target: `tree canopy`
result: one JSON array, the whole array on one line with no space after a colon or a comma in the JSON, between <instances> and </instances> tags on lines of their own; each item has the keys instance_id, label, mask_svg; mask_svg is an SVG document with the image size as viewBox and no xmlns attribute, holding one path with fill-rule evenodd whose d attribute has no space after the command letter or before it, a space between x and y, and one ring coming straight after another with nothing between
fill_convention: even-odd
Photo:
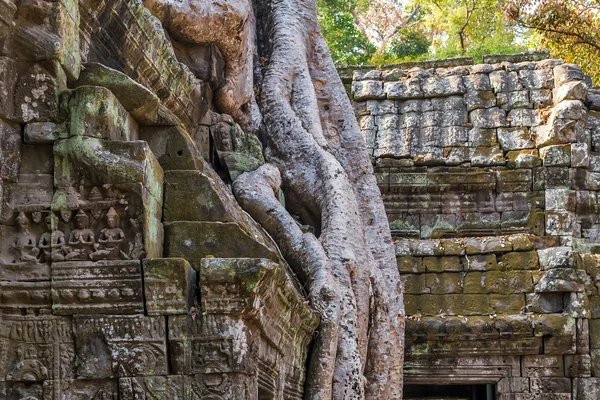
<instances>
[{"instance_id":1,"label":"tree canopy","mask_svg":"<svg viewBox=\"0 0 600 400\"><path fill-rule=\"evenodd\" d=\"M586 73L592 77L596 85L600 85L600 30L600 0L507 0L505 7L507 17L519 23L524 27L532 29L535 33L533 39L534 43L550 50L552 56L564 59L565 61L578 64Z\"/></svg>"}]
</instances>

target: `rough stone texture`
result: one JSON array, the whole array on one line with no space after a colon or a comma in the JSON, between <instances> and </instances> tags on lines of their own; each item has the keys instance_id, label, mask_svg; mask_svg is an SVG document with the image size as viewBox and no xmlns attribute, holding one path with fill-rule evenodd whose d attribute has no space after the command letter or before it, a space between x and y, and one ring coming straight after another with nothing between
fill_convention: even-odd
<instances>
[{"instance_id":1,"label":"rough stone texture","mask_svg":"<svg viewBox=\"0 0 600 400\"><path fill-rule=\"evenodd\" d=\"M596 399L600 386L594 377L600 376L600 298L597 291L600 280L598 197L600 178L599 134L597 90L589 88L579 67L556 60L517 60L508 62L468 66L461 75L453 76L455 86L451 86L442 69L430 68L419 72L428 78L408 78L410 71L382 72L378 75L383 82L386 99L363 101L355 97L355 109L371 154L396 245L398 266L405 284L405 305L407 314L405 380L408 385L495 383L497 399Z\"/></svg>"},{"instance_id":2,"label":"rough stone texture","mask_svg":"<svg viewBox=\"0 0 600 400\"><path fill-rule=\"evenodd\" d=\"M260 141L243 133L228 115L216 113L211 92L223 84L223 57L214 46L194 46L172 41L141 1L90 1L86 0L0 1L0 399L107 399L302 398L308 347L319 322L269 235L239 207L224 180L264 163Z\"/></svg>"}]
</instances>

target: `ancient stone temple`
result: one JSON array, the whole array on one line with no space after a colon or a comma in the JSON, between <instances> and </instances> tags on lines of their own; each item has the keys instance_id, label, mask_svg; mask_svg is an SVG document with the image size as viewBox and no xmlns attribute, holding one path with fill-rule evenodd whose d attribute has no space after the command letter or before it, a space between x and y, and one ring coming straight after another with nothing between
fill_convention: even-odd
<instances>
[{"instance_id":1,"label":"ancient stone temple","mask_svg":"<svg viewBox=\"0 0 600 400\"><path fill-rule=\"evenodd\" d=\"M290 273L273 241L238 205L225 182L263 162L261 146L255 136L246 136L229 116L215 113L212 93L223 81L223 60L217 48L182 44L170 39L161 26L139 0L1 0L0 13L0 398L9 400L116 399L302 399L308 345L319 320L306 304L304 291Z\"/></svg>"},{"instance_id":2,"label":"ancient stone temple","mask_svg":"<svg viewBox=\"0 0 600 400\"><path fill-rule=\"evenodd\" d=\"M600 400L600 255L598 192L600 188L600 92L591 88L591 82L577 66L550 59L534 62L523 56L502 58L483 65L452 65L456 60L412 68L355 72L352 87L356 113L376 166L376 173L395 240L398 265L405 282L406 331L405 398L523 399Z\"/></svg>"},{"instance_id":3,"label":"ancient stone temple","mask_svg":"<svg viewBox=\"0 0 600 400\"><path fill-rule=\"evenodd\" d=\"M265 163L261 142L216 108L213 93L224 85L225 59L215 46L184 43L172 38L139 0L0 0L0 400L303 399L308 357L320 320L272 238L239 206L231 191L231 180ZM472 66L466 59L354 73L351 95L372 159L395 241L398 266L405 283L406 330L405 399L600 400L600 94L577 66L519 55Z\"/></svg>"}]
</instances>

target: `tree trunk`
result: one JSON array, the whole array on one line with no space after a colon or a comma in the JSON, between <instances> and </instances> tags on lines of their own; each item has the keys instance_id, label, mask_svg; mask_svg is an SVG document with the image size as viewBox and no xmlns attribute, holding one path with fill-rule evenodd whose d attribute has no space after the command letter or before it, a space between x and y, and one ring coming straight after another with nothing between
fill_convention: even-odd
<instances>
[{"instance_id":1,"label":"tree trunk","mask_svg":"<svg viewBox=\"0 0 600 400\"><path fill-rule=\"evenodd\" d=\"M350 103L319 30L315 0L256 0L254 5L226 0L190 0L179 2L164 0L147 0L146 4L162 21L171 34L200 43L211 42L220 46L232 46L236 51L222 51L228 65L226 71L252 71L251 59L237 57L247 52L244 46L251 46L262 66L255 76L260 117L252 110L253 97L228 97L227 101L217 101L223 112L241 111L232 115L246 127L258 125L257 117L262 123L260 131L268 163L253 172L243 174L234 181L233 189L242 207L272 235L289 263L309 290L311 303L322 315L321 325L315 338L308 371L306 397L312 399L402 399L402 376L404 317L401 286L386 215L367 152ZM229 10L241 24L236 30L239 40L223 39L223 35L232 33L219 25L224 22L223 10ZM235 91L240 78L228 75L229 91ZM223 34L211 35L216 40L207 40L202 31L220 29ZM291 214L298 216L302 224L311 226L314 234L302 229ZM280 189L286 194L286 208L279 202L277 194ZM195 24L205 24L203 29L193 28ZM218 91L217 96L229 94Z\"/></svg>"}]
</instances>

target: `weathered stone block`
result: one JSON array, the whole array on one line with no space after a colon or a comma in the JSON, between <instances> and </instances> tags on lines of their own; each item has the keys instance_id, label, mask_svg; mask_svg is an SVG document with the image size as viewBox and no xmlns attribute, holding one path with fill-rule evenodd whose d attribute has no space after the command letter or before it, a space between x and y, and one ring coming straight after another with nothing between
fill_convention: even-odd
<instances>
[{"instance_id":1,"label":"weathered stone block","mask_svg":"<svg viewBox=\"0 0 600 400\"><path fill-rule=\"evenodd\" d=\"M56 380L52 380L44 381L43 386L43 400L57 400L81 398L91 399L100 398L118 398L119 394L118 385L118 381L105 379L66 379Z\"/></svg>"},{"instance_id":2,"label":"weathered stone block","mask_svg":"<svg viewBox=\"0 0 600 400\"><path fill-rule=\"evenodd\" d=\"M558 268L568 268L573 266L575 261L573 255L571 247L553 247L551 248L537 250L538 255L539 259L539 263L542 269L547 270Z\"/></svg>"},{"instance_id":3,"label":"weathered stone block","mask_svg":"<svg viewBox=\"0 0 600 400\"><path fill-rule=\"evenodd\" d=\"M189 264L186 260L177 258L168 259L162 258L160 259L147 259L143 260L144 288L146 308L148 315L161 315L186 314L194 304L197 285L196 272Z\"/></svg>"},{"instance_id":4,"label":"weathered stone block","mask_svg":"<svg viewBox=\"0 0 600 400\"><path fill-rule=\"evenodd\" d=\"M76 316L73 322L77 363L76 375L78 379L102 379L120 377L164 375L168 374L168 365L166 347L166 327L164 317L126 316Z\"/></svg>"},{"instance_id":5,"label":"weathered stone block","mask_svg":"<svg viewBox=\"0 0 600 400\"><path fill-rule=\"evenodd\" d=\"M526 296L527 309L529 312L545 314L559 313L562 312L564 308L563 303L563 297L562 293L527 293Z\"/></svg>"},{"instance_id":6,"label":"weathered stone block","mask_svg":"<svg viewBox=\"0 0 600 400\"><path fill-rule=\"evenodd\" d=\"M16 182L21 166L21 144L22 140L21 135L21 130L20 126L0 119L0 181L11 182Z\"/></svg>"},{"instance_id":7,"label":"weathered stone block","mask_svg":"<svg viewBox=\"0 0 600 400\"><path fill-rule=\"evenodd\" d=\"M498 192L527 192L532 190L532 170L528 169L524 170L497 170L497 177L498 184L497 188Z\"/></svg>"},{"instance_id":8,"label":"weathered stone block","mask_svg":"<svg viewBox=\"0 0 600 400\"><path fill-rule=\"evenodd\" d=\"M423 259L419 257L415 257L406 255L397 257L397 261L398 269L400 273L423 273L426 271L426 267L423 264Z\"/></svg>"},{"instance_id":9,"label":"weathered stone block","mask_svg":"<svg viewBox=\"0 0 600 400\"><path fill-rule=\"evenodd\" d=\"M74 339L70 319L63 317L55 317L47 315L29 315L25 316L4 314L1 319L2 327L0 331L0 347L4 354L0 361L0 382L26 382L30 385L35 382L41 382L50 379L69 379L73 377L75 356ZM7 398L2 396L2 392L0 389L0 397Z\"/></svg>"},{"instance_id":10,"label":"weathered stone block","mask_svg":"<svg viewBox=\"0 0 600 400\"><path fill-rule=\"evenodd\" d=\"M556 268L550 270L540 279L535 288L536 293L557 292L585 292L585 285L589 282L589 278L585 272L581 270L577 270L570 268Z\"/></svg>"},{"instance_id":11,"label":"weathered stone block","mask_svg":"<svg viewBox=\"0 0 600 400\"><path fill-rule=\"evenodd\" d=\"M557 104L565 100L578 100L585 101L587 96L588 91L586 86L583 81L569 81L558 87L554 91L554 103Z\"/></svg>"},{"instance_id":12,"label":"weathered stone block","mask_svg":"<svg viewBox=\"0 0 600 400\"><path fill-rule=\"evenodd\" d=\"M553 69L554 79L554 83L555 87L559 87L569 81L574 81L583 80L583 74L581 70L577 65L573 64L562 64L554 67Z\"/></svg>"},{"instance_id":13,"label":"weathered stone block","mask_svg":"<svg viewBox=\"0 0 600 400\"><path fill-rule=\"evenodd\" d=\"M461 266L459 257L453 257L446 256L442 257L423 257L423 266L427 272L446 272L459 271L461 270Z\"/></svg>"},{"instance_id":14,"label":"weathered stone block","mask_svg":"<svg viewBox=\"0 0 600 400\"><path fill-rule=\"evenodd\" d=\"M477 109L470 112L469 114L471 122L475 128L494 128L505 127L509 126L508 122L506 119L506 115L505 111L496 107L488 109Z\"/></svg>"},{"instance_id":15,"label":"weathered stone block","mask_svg":"<svg viewBox=\"0 0 600 400\"><path fill-rule=\"evenodd\" d=\"M17 63L12 59L5 57L0 57L0 117L6 119L11 119L14 117L15 109L15 105L14 98L17 79Z\"/></svg>"},{"instance_id":16,"label":"weathered stone block","mask_svg":"<svg viewBox=\"0 0 600 400\"><path fill-rule=\"evenodd\" d=\"M572 400L582 400L595 399L600 398L600 378L574 378L573 381L573 389Z\"/></svg>"},{"instance_id":17,"label":"weathered stone block","mask_svg":"<svg viewBox=\"0 0 600 400\"><path fill-rule=\"evenodd\" d=\"M525 307L525 294L490 294L490 306L492 310L496 313L501 314L517 314L522 311Z\"/></svg>"},{"instance_id":18,"label":"weathered stone block","mask_svg":"<svg viewBox=\"0 0 600 400\"><path fill-rule=\"evenodd\" d=\"M542 165L542 161L539 157L539 153L537 149L526 149L524 150L517 150L509 151L506 155L506 164L508 168L515 169L520 169L533 168L538 167Z\"/></svg>"},{"instance_id":19,"label":"weathered stone block","mask_svg":"<svg viewBox=\"0 0 600 400\"><path fill-rule=\"evenodd\" d=\"M231 222L226 223L216 222L171 222L165 224L165 249L164 256L169 257L182 257L189 261L194 268L198 268L201 259L211 256L219 258L267 258L278 261L278 256L274 249L248 235L238 224Z\"/></svg>"},{"instance_id":20,"label":"weathered stone block","mask_svg":"<svg viewBox=\"0 0 600 400\"><path fill-rule=\"evenodd\" d=\"M571 143L571 167L576 168L588 168L590 164L590 158L589 147L587 143Z\"/></svg>"},{"instance_id":21,"label":"weathered stone block","mask_svg":"<svg viewBox=\"0 0 600 400\"><path fill-rule=\"evenodd\" d=\"M539 150L540 156L543 162L543 165L548 167L559 166L567 166L567 167L571 165L571 145L567 144L565 145L553 145L544 147Z\"/></svg>"},{"instance_id":22,"label":"weathered stone block","mask_svg":"<svg viewBox=\"0 0 600 400\"><path fill-rule=\"evenodd\" d=\"M419 98L423 97L423 92L420 83L420 79L416 78L411 78L404 81L398 82L386 82L383 86L383 90L388 99L401 100L415 98ZM355 96L355 100L357 100L356 95Z\"/></svg>"},{"instance_id":23,"label":"weathered stone block","mask_svg":"<svg viewBox=\"0 0 600 400\"><path fill-rule=\"evenodd\" d=\"M179 399L192 400L199 400L211 394L207 387L213 386L208 382L204 380L209 377L191 376L169 375L167 376L158 376L119 378L119 399L128 400L134 400L140 398L149 398L157 400ZM250 395L250 393L239 393L239 395L245 396Z\"/></svg>"},{"instance_id":24,"label":"weathered stone block","mask_svg":"<svg viewBox=\"0 0 600 400\"><path fill-rule=\"evenodd\" d=\"M529 94L529 91L525 90L519 90L521 91L505 92L501 92L496 94L497 98L497 105L503 109L507 110L523 108L530 108L531 106Z\"/></svg>"},{"instance_id":25,"label":"weathered stone block","mask_svg":"<svg viewBox=\"0 0 600 400\"><path fill-rule=\"evenodd\" d=\"M116 141L132 141L139 139L139 129L137 123L120 103L115 95L107 88L96 86L82 86L73 91L69 102L70 114L70 135L75 136L85 136Z\"/></svg>"},{"instance_id":26,"label":"weathered stone block","mask_svg":"<svg viewBox=\"0 0 600 400\"><path fill-rule=\"evenodd\" d=\"M465 261L464 268L465 271L485 271L496 270L500 269L497 263L496 255L492 254L486 255L469 255L464 258Z\"/></svg>"},{"instance_id":27,"label":"weathered stone block","mask_svg":"<svg viewBox=\"0 0 600 400\"><path fill-rule=\"evenodd\" d=\"M554 86L554 80L553 73L551 69L537 69L531 70L527 69L523 69L518 72L521 81L527 89L552 89Z\"/></svg>"},{"instance_id":28,"label":"weathered stone block","mask_svg":"<svg viewBox=\"0 0 600 400\"><path fill-rule=\"evenodd\" d=\"M461 76L454 76L426 78L422 82L422 89L424 97L436 97L457 95L465 93L466 90Z\"/></svg>"},{"instance_id":29,"label":"weathered stone block","mask_svg":"<svg viewBox=\"0 0 600 400\"><path fill-rule=\"evenodd\" d=\"M66 77L61 67L55 63L47 63L43 64L39 63L32 66L23 74L19 78L16 85L14 101L15 103L14 110L16 119L21 122L55 121L58 117L59 107L59 96L62 90L66 89Z\"/></svg>"},{"instance_id":30,"label":"weathered stone block","mask_svg":"<svg viewBox=\"0 0 600 400\"><path fill-rule=\"evenodd\" d=\"M539 392L545 394L549 394L568 393L570 396L572 384L570 379L557 377L553 377L551 378L530 378L531 390L534 392Z\"/></svg>"},{"instance_id":31,"label":"weathered stone block","mask_svg":"<svg viewBox=\"0 0 600 400\"><path fill-rule=\"evenodd\" d=\"M85 314L135 314L144 312L141 263L139 260L110 260L94 262L55 262L52 266L52 291L53 313L60 315Z\"/></svg>"},{"instance_id":32,"label":"weathered stone block","mask_svg":"<svg viewBox=\"0 0 600 400\"><path fill-rule=\"evenodd\" d=\"M524 252L511 252L504 254L498 259L499 265L503 268L507 270L534 270L539 269L538 258L538 254L534 251L528 251Z\"/></svg>"},{"instance_id":33,"label":"weathered stone block","mask_svg":"<svg viewBox=\"0 0 600 400\"><path fill-rule=\"evenodd\" d=\"M518 73L513 71L509 72L505 71L493 71L489 76L492 88L496 92L509 92L521 90L524 88L519 78Z\"/></svg>"},{"instance_id":34,"label":"weathered stone block","mask_svg":"<svg viewBox=\"0 0 600 400\"><path fill-rule=\"evenodd\" d=\"M383 82L379 81L371 80L366 80L364 81L356 81L352 83L352 92L355 101L360 101L370 99L381 99L385 98L383 86Z\"/></svg>"},{"instance_id":35,"label":"weathered stone block","mask_svg":"<svg viewBox=\"0 0 600 400\"><path fill-rule=\"evenodd\" d=\"M523 374L528 377L536 378L549 377L564 376L563 358L560 356L539 355L537 356L523 356L522 359Z\"/></svg>"},{"instance_id":36,"label":"weathered stone block","mask_svg":"<svg viewBox=\"0 0 600 400\"><path fill-rule=\"evenodd\" d=\"M424 287L420 293L443 294L457 294L462 293L463 289L462 284L462 274L458 273L430 273L421 275L424 279Z\"/></svg>"}]
</instances>

